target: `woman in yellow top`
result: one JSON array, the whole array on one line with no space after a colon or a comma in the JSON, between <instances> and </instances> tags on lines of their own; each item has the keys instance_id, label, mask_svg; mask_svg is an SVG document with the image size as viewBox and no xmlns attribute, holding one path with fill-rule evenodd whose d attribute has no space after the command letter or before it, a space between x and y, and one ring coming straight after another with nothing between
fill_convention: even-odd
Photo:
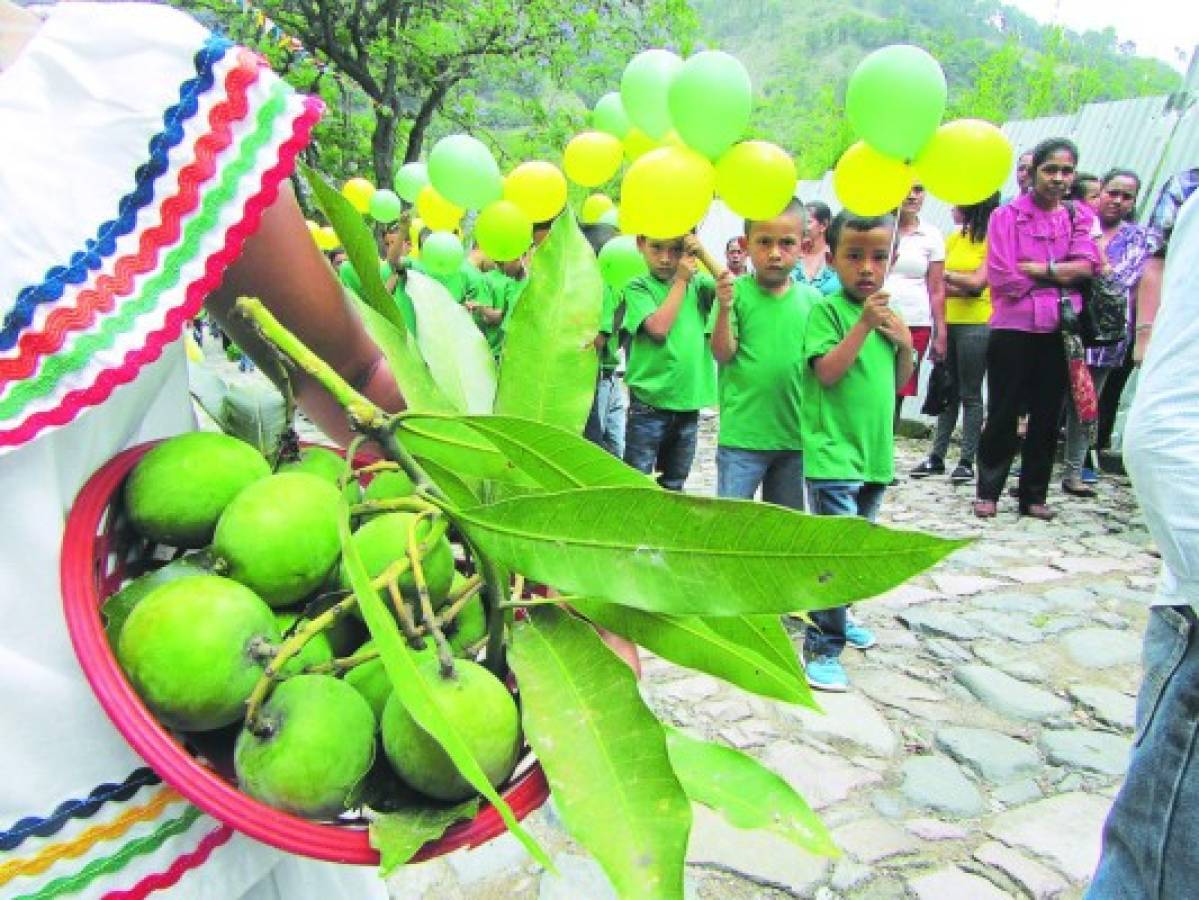
<instances>
[{"instance_id":1,"label":"woman in yellow top","mask_svg":"<svg viewBox=\"0 0 1199 900\"><path fill-rule=\"evenodd\" d=\"M999 194L994 194L982 203L952 209L957 228L947 237L944 278L946 291L947 352L946 361L952 379L953 391L949 404L939 417L930 455L911 472L913 479L943 473L951 435L957 423L959 406L964 410L960 461L949 477L955 484L974 481L974 462L984 417L982 386L985 375L991 301L986 279L987 229L989 218L999 201Z\"/></svg>"}]
</instances>

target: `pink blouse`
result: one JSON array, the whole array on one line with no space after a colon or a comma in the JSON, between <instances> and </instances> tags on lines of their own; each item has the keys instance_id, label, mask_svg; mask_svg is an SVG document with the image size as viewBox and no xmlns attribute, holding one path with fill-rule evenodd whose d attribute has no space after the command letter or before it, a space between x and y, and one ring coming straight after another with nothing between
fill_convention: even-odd
<instances>
[{"instance_id":1,"label":"pink blouse","mask_svg":"<svg viewBox=\"0 0 1199 900\"><path fill-rule=\"evenodd\" d=\"M1037 206L1029 195L1025 193L992 212L988 229L988 249L987 268L993 308L991 328L1040 333L1052 332L1059 327L1059 291L1064 290L1076 312L1081 308L1081 297L1077 288L1060 289L1027 276L1017 267L1020 262L1056 263L1085 259L1096 269L1099 264L1099 251L1090 233L1090 218L1076 213L1072 226L1069 211L1063 206L1050 213Z\"/></svg>"}]
</instances>

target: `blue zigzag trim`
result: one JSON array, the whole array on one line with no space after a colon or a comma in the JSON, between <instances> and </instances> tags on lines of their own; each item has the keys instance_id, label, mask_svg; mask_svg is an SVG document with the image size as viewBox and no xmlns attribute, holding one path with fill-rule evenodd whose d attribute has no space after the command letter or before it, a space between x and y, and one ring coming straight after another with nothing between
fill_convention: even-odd
<instances>
[{"instance_id":1,"label":"blue zigzag trim","mask_svg":"<svg viewBox=\"0 0 1199 900\"><path fill-rule=\"evenodd\" d=\"M104 257L114 254L117 239L132 232L139 211L151 203L154 197L154 183L167 169L169 151L183 140L183 124L196 114L199 96L211 89L214 82L213 69L233 45L229 40L212 35L195 57L196 76L181 85L179 102L164 113L164 129L149 140L149 159L136 169L134 188L119 201L118 218L103 223L98 229L97 236L86 241L84 250L74 252L67 266L55 266L48 270L42 283L21 289L13 309L5 317L0 333L0 351L15 347L22 331L32 322L35 309L41 304L58 300L68 284L81 284L87 280L89 270L98 269Z\"/></svg>"},{"instance_id":2,"label":"blue zigzag trim","mask_svg":"<svg viewBox=\"0 0 1199 900\"><path fill-rule=\"evenodd\" d=\"M161 783L160 777L148 768L138 768L120 784L104 783L92 790L86 800L68 800L59 805L50 816L45 818L29 817L19 820L9 830L0 832L0 851L9 851L14 849L30 836L47 837L62 829L69 820L76 818L90 818L107 802L129 800L141 787Z\"/></svg>"}]
</instances>

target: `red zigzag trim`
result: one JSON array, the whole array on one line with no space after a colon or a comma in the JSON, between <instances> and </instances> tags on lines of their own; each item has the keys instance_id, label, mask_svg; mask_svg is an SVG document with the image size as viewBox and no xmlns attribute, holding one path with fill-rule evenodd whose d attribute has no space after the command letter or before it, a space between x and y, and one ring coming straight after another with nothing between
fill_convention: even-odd
<instances>
[{"instance_id":1,"label":"red zigzag trim","mask_svg":"<svg viewBox=\"0 0 1199 900\"><path fill-rule=\"evenodd\" d=\"M229 841L234 831L229 826L223 825L205 836L193 851L177 857L166 870L146 877L127 890L106 892L102 896L104 900L143 900L151 893L174 886L185 873L204 864L213 851Z\"/></svg>"}]
</instances>

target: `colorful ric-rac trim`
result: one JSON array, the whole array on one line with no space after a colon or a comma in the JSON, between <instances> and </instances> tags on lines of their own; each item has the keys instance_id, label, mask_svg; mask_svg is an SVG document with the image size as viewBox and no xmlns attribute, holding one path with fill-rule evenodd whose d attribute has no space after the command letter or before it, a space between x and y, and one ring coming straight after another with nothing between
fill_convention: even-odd
<instances>
[{"instance_id":1,"label":"colorful ric-rac trim","mask_svg":"<svg viewBox=\"0 0 1199 900\"><path fill-rule=\"evenodd\" d=\"M195 314L206 295L218 286L226 268L236 259L245 240L256 228L262 212L275 200L280 182L287 178L323 109L319 100L305 98L297 114L289 90L279 81L270 87L268 99L255 110L253 132L239 140L237 159L218 170L214 158L231 143L230 123L246 116L248 90L256 80L262 64L249 54L226 77L227 100L212 109L211 130L196 142L195 160L179 171L179 193L161 204L162 223L140 235L138 252L118 259L113 267L115 276L99 276L93 289L81 292L77 309L54 310L47 318L45 330L22 338L21 356L1 362L26 375L32 370L26 355L45 358L36 377L16 383L0 402L0 422L17 422L13 427L0 428L0 449L25 443L45 429L68 423L86 408L102 403L118 386L131 380L143 366L157 359L164 347L178 337L184 321ZM226 231L224 246L206 259L203 275L185 287L183 303L168 311L163 326L147 335L143 346L126 353L121 363L98 373L89 386L68 391L49 408L31 412L26 407L54 393L65 376L83 370L123 335L134 332L138 318L154 311L163 293L178 287L181 269L199 256L201 240L214 230L224 209L238 197L238 182L255 169L264 147L275 140L284 122L290 124L291 134L278 150L276 164L261 176L260 189L247 201L242 219ZM156 272L141 287L136 299L116 305L113 296L133 290L132 277L150 271ZM47 356L64 344L68 333L84 331L68 351ZM198 203L201 210L180 229L180 222ZM88 331L97 314L118 311ZM219 175L215 185L205 183Z\"/></svg>"},{"instance_id":2,"label":"colorful ric-rac trim","mask_svg":"<svg viewBox=\"0 0 1199 900\"><path fill-rule=\"evenodd\" d=\"M204 864L214 850L228 842L233 834L233 829L228 826L222 825L205 835L194 851L180 856L164 871L147 876L129 890L107 892L104 896L104 900L142 900L150 894L174 886L185 873Z\"/></svg>"},{"instance_id":3,"label":"colorful ric-rac trim","mask_svg":"<svg viewBox=\"0 0 1199 900\"><path fill-rule=\"evenodd\" d=\"M86 280L88 271L101 265L103 257L114 253L116 240L132 231L139 211L153 201L155 181L168 169L168 152L182 141L185 123L197 113L199 97L213 87L213 69L232 46L231 42L213 35L195 56L196 76L180 85L179 102L164 113L164 128L149 141L149 160L136 170L134 189L120 200L118 218L103 223L84 249L73 254L68 266L55 266L48 271L42 283L22 289L13 308L5 317L0 333L0 350L12 349L22 330L32 322L34 311L38 305L60 299L67 284L79 284Z\"/></svg>"}]
</instances>

